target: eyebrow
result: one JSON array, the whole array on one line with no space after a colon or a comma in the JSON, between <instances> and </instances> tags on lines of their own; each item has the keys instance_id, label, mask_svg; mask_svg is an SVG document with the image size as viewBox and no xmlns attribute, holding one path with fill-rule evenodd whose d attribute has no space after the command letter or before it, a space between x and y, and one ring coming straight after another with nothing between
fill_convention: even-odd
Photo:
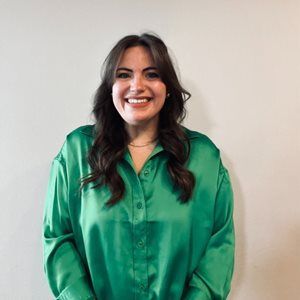
<instances>
[{"instance_id":1,"label":"eyebrow","mask_svg":"<svg viewBox=\"0 0 300 300\"><path fill-rule=\"evenodd\" d=\"M122 71L122 70L124 71L133 72L133 70L125 67L120 67L115 71L119 72L117 71ZM154 70L158 70L158 68L150 66L151 67L148 67L142 70L145 71Z\"/></svg>"}]
</instances>

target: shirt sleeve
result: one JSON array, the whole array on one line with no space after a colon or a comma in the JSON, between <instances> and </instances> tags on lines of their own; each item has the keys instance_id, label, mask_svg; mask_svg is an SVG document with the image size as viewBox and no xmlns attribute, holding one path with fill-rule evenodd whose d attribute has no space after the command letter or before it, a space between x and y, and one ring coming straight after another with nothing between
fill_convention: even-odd
<instances>
[{"instance_id":1,"label":"shirt sleeve","mask_svg":"<svg viewBox=\"0 0 300 300\"><path fill-rule=\"evenodd\" d=\"M229 293L234 266L234 257L235 241L233 217L233 194L230 179L228 172L221 163L220 166L218 189L216 196L214 220L214 228L206 250L193 274L188 284L188 290L183 300L221 300L226 299Z\"/></svg>"},{"instance_id":2,"label":"shirt sleeve","mask_svg":"<svg viewBox=\"0 0 300 300\"><path fill-rule=\"evenodd\" d=\"M80 256L77 250L69 216L68 201L68 184L66 174L65 162L61 156L57 156L54 160L52 164L46 197L46 202L44 212L43 230L44 270L51 289L56 299L63 300L88 300L95 299L90 283Z\"/></svg>"}]
</instances>

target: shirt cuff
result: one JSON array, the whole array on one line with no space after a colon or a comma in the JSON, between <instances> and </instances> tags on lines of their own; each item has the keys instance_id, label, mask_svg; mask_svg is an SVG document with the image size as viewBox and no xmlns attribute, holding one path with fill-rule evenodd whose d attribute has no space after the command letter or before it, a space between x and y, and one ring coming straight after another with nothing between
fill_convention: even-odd
<instances>
[{"instance_id":1,"label":"shirt cuff","mask_svg":"<svg viewBox=\"0 0 300 300\"><path fill-rule=\"evenodd\" d=\"M58 296L57 300L96 300L96 298L92 292L90 287L86 276L83 276L76 281L72 284L64 289L60 295Z\"/></svg>"}]
</instances>

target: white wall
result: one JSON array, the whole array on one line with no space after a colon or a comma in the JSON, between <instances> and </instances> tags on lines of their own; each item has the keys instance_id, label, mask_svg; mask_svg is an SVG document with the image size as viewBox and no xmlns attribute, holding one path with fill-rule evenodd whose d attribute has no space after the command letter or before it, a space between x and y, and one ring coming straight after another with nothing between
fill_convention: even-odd
<instances>
[{"instance_id":1,"label":"white wall","mask_svg":"<svg viewBox=\"0 0 300 300\"><path fill-rule=\"evenodd\" d=\"M158 33L170 47L178 63L183 84L194 95L188 104L189 113L185 126L207 133L222 150L224 161L231 173L235 194L235 214L237 241L236 270L230 300L258 300L295 299L299 296L300 260L300 207L299 203L300 185L300 137L299 133L300 99L300 1L249 1L228 0L218 1L140 0L124 1L74 1L0 0L0 89L1 171L0 175L1 195L0 225L1 231L0 256L0 299L52 299L43 273L41 236L42 214L50 163L60 147L66 134L77 126L91 122L90 115L92 96L98 85L101 63L114 43L125 34L152 30Z\"/></svg>"}]
</instances>

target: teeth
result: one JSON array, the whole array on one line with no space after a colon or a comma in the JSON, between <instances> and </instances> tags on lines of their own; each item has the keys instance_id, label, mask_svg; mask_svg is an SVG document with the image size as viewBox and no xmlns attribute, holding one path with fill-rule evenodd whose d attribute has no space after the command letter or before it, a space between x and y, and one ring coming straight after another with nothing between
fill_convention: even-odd
<instances>
[{"instance_id":1,"label":"teeth","mask_svg":"<svg viewBox=\"0 0 300 300\"><path fill-rule=\"evenodd\" d=\"M128 102L131 103L144 103L149 101L149 99L145 99L147 98L143 99L128 99Z\"/></svg>"}]
</instances>

